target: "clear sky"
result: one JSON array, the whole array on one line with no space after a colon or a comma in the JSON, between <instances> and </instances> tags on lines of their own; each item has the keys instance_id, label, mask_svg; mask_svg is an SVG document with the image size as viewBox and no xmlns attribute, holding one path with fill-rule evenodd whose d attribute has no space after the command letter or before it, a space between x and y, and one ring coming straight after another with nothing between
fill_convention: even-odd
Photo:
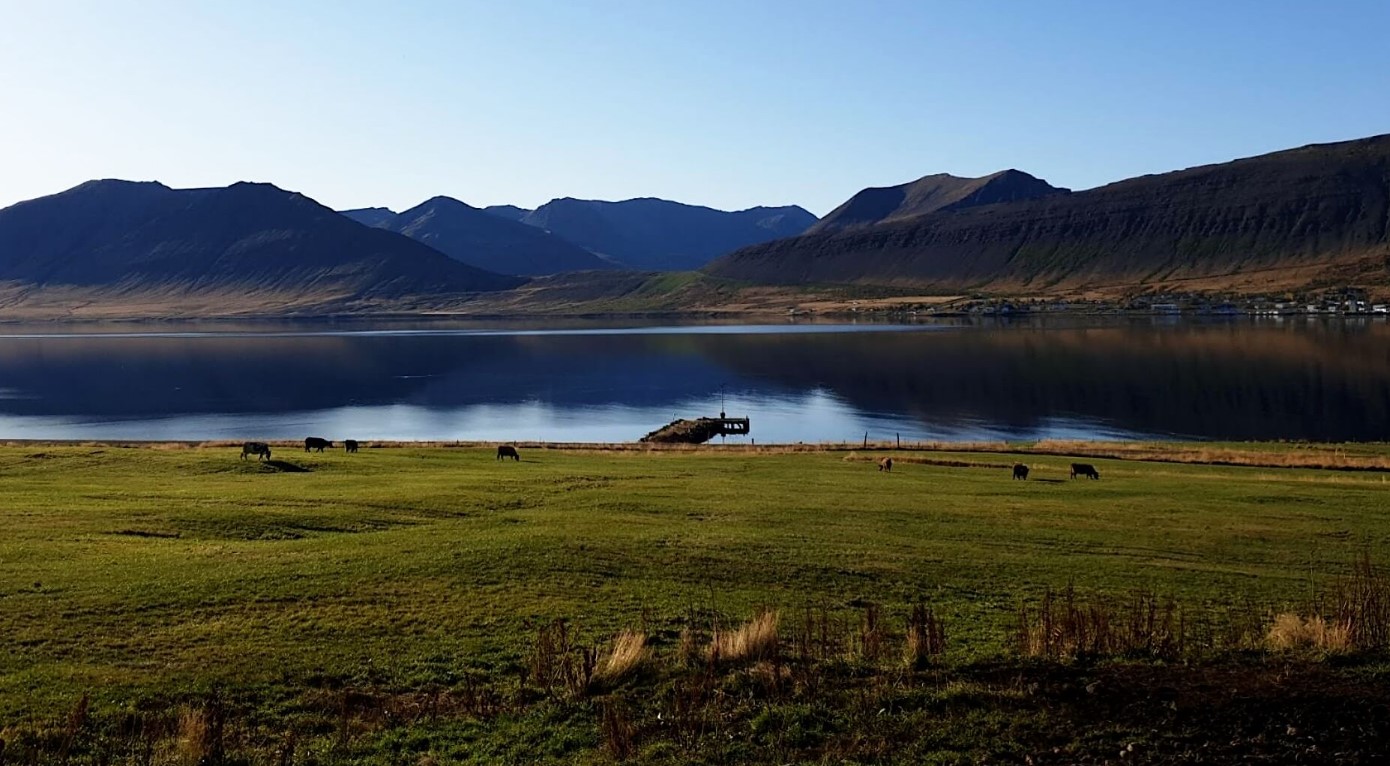
<instances>
[{"instance_id":1,"label":"clear sky","mask_svg":"<svg viewBox=\"0 0 1390 766\"><path fill-rule=\"evenodd\" d=\"M1014 166L1071 189L1312 143L1390 132L1390 1L1384 0L995 0L459 0L455 2L323 0L146 0L130 1L0 0L0 205L59 191L91 178L154 179L179 188L266 180L336 207L387 206L400 210L440 193L477 205L510 203L533 207L558 196L611 199L656 196L726 209L796 203L821 215L864 186L896 184L936 171L975 176Z\"/></svg>"}]
</instances>

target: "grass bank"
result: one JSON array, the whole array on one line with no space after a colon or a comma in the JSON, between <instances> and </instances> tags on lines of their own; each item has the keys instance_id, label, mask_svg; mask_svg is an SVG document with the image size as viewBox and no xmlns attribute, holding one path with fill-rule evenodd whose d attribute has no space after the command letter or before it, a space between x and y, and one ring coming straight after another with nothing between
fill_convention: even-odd
<instances>
[{"instance_id":1,"label":"grass bank","mask_svg":"<svg viewBox=\"0 0 1390 766\"><path fill-rule=\"evenodd\" d=\"M1385 460L1384 447L1307 448L1288 445L1207 445L1260 460L1249 466L1157 461L1153 446L1018 445L895 452L892 472L876 471L878 452L780 449L522 450L522 462L498 462L486 447L400 447L311 454L285 447L270 465L242 459L231 446L26 445L0 446L0 631L7 647L0 664L0 757L21 762L535 762L764 762L1102 759L1137 744L1129 758L1201 757L1203 747L1241 747L1269 754L1359 752L1369 737L1388 734L1386 668L1377 651L1352 651L1333 662L1316 653L1270 654L1261 638L1279 611L1336 610L1327 597L1360 557L1390 551L1390 484L1380 471L1334 471L1328 461ZM1042 658L1021 656L1020 620L1064 593L1118 624L1142 610L1179 616L1186 641L1209 652L1097 651ZM776 613L771 649L729 659L746 620ZM1336 710L1343 724L1312 735L1290 721ZM1068 465L1079 453L1100 470L1101 481L1069 481ZM1010 481L1007 467L1021 458L1033 468L1028 482Z\"/></svg>"}]
</instances>

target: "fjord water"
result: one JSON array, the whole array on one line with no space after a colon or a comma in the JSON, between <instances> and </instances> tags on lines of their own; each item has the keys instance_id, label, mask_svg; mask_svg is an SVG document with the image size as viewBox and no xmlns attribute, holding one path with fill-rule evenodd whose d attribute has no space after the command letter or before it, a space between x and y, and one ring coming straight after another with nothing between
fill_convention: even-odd
<instances>
[{"instance_id":1,"label":"fjord water","mask_svg":"<svg viewBox=\"0 0 1390 766\"><path fill-rule=\"evenodd\" d=\"M1382 320L1300 318L1280 321L1174 322L1160 320L1040 321L1006 323L725 325L644 327L441 324L335 324L169 327L151 330L143 326L0 328L0 439L240 440L259 439L459 440L581 442L633 441L676 417L727 414L752 418L752 437L730 437L729 442L855 442L861 439L945 440L1075 438L1133 438L1379 440L1390 438L1390 327Z\"/></svg>"}]
</instances>

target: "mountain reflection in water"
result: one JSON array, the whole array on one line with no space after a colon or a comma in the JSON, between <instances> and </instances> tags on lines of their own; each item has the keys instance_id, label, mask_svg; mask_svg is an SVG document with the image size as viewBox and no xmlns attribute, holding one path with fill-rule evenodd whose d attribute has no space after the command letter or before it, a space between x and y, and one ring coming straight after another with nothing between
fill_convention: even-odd
<instances>
[{"instance_id":1,"label":"mountain reflection in water","mask_svg":"<svg viewBox=\"0 0 1390 766\"><path fill-rule=\"evenodd\" d=\"M630 441L678 416L714 415L723 404L731 415L750 416L757 442L856 441L861 438L948 439L1124 438L1159 436L1217 439L1383 440L1390 437L1390 328L1383 322L1158 324L1146 322L981 325L604 328L559 331L448 326L409 330L306 327L285 332L95 333L40 335L12 327L0 337L0 438L295 439L309 434L360 439Z\"/></svg>"}]
</instances>

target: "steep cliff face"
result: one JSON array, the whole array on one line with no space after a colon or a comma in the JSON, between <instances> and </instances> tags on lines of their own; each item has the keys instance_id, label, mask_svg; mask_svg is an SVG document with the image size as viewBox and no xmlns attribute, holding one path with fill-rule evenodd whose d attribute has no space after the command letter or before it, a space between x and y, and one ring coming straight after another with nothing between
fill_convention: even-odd
<instances>
[{"instance_id":1,"label":"steep cliff face","mask_svg":"<svg viewBox=\"0 0 1390 766\"><path fill-rule=\"evenodd\" d=\"M1390 135L1361 140L1310 146L1227 163L1132 179L1091 190L1024 201L942 209L899 222L886 222L850 230L807 235L746 248L712 263L706 271L720 277L775 283L851 282L912 285L947 289L1003 287L1048 288L1123 283L1132 285L1237 274L1264 269L1330 264L1352 255L1381 252L1390 244Z\"/></svg>"}]
</instances>

